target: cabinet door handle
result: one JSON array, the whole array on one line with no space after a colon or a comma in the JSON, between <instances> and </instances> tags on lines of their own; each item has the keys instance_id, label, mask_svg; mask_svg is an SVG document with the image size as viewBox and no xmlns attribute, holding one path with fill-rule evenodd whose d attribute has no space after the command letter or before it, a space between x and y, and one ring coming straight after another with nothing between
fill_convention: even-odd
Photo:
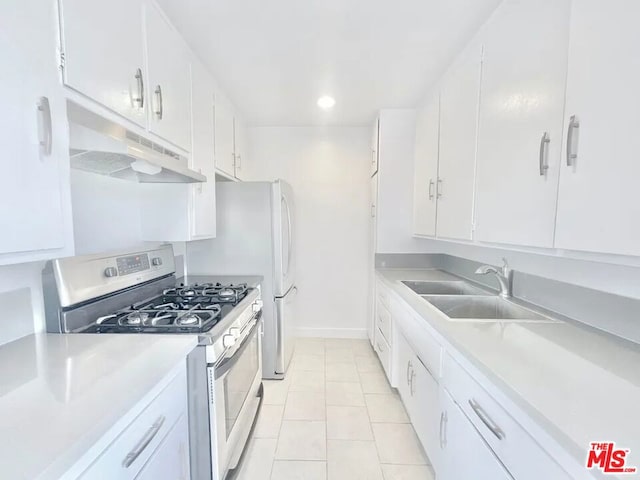
<instances>
[{"instance_id":1,"label":"cabinet door handle","mask_svg":"<svg viewBox=\"0 0 640 480\"><path fill-rule=\"evenodd\" d=\"M414 386L415 372L415 371L412 366L411 372L410 383L409 385L410 389L410 394L413 398L415 391Z\"/></svg>"},{"instance_id":2,"label":"cabinet door handle","mask_svg":"<svg viewBox=\"0 0 640 480\"><path fill-rule=\"evenodd\" d=\"M468 403L479 418L490 431L501 441L505 436L503 431L490 417L478 403L473 399L469 399Z\"/></svg>"},{"instance_id":3,"label":"cabinet door handle","mask_svg":"<svg viewBox=\"0 0 640 480\"><path fill-rule=\"evenodd\" d=\"M123 467L129 468L156 436L167 418L162 414L154 423L145 434L136 446L127 454L122 463Z\"/></svg>"},{"instance_id":4,"label":"cabinet door handle","mask_svg":"<svg viewBox=\"0 0 640 480\"><path fill-rule=\"evenodd\" d=\"M375 204L372 204L371 207L371 217L374 218L375 218Z\"/></svg>"},{"instance_id":5,"label":"cabinet door handle","mask_svg":"<svg viewBox=\"0 0 640 480\"><path fill-rule=\"evenodd\" d=\"M441 449L444 449L446 446L446 438L445 431L446 429L447 415L446 411L442 411L444 412L441 412L439 428L439 441Z\"/></svg>"},{"instance_id":6,"label":"cabinet door handle","mask_svg":"<svg viewBox=\"0 0 640 480\"><path fill-rule=\"evenodd\" d=\"M238 170L241 170L242 168L242 159L241 155L237 155L236 158L237 159L236 166Z\"/></svg>"},{"instance_id":7,"label":"cabinet door handle","mask_svg":"<svg viewBox=\"0 0 640 480\"><path fill-rule=\"evenodd\" d=\"M376 163L376 150L374 149L372 149L372 165L375 165Z\"/></svg>"},{"instance_id":8,"label":"cabinet door handle","mask_svg":"<svg viewBox=\"0 0 640 480\"><path fill-rule=\"evenodd\" d=\"M433 191L434 182L433 179L430 179L429 183L428 192L428 198L429 200L433 200L434 196Z\"/></svg>"},{"instance_id":9,"label":"cabinet door handle","mask_svg":"<svg viewBox=\"0 0 640 480\"><path fill-rule=\"evenodd\" d=\"M442 190L443 180L440 178L438 178L437 181L436 191L436 195L438 199L442 198Z\"/></svg>"},{"instance_id":10,"label":"cabinet door handle","mask_svg":"<svg viewBox=\"0 0 640 480\"><path fill-rule=\"evenodd\" d=\"M547 171L549 167L548 162L548 146L550 142L550 138L549 137L548 132L544 132L542 136L540 141L539 156L539 176L545 176Z\"/></svg>"},{"instance_id":11,"label":"cabinet door handle","mask_svg":"<svg viewBox=\"0 0 640 480\"><path fill-rule=\"evenodd\" d=\"M573 166L577 157L577 153L574 149L573 142L574 144L574 132L579 129L580 125L579 120L576 115L572 115L568 126L567 135L566 158L567 166Z\"/></svg>"},{"instance_id":12,"label":"cabinet door handle","mask_svg":"<svg viewBox=\"0 0 640 480\"><path fill-rule=\"evenodd\" d=\"M410 369L412 368L411 361L409 361L407 362L406 375L407 385L409 385L410 379Z\"/></svg>"},{"instance_id":13,"label":"cabinet door handle","mask_svg":"<svg viewBox=\"0 0 640 480\"><path fill-rule=\"evenodd\" d=\"M162 120L163 118L163 99L162 90L160 85L157 85L155 91L156 99L157 103L157 107L155 111L158 120Z\"/></svg>"},{"instance_id":14,"label":"cabinet door handle","mask_svg":"<svg viewBox=\"0 0 640 480\"><path fill-rule=\"evenodd\" d=\"M134 99L134 101L140 109L144 108L144 82L142 70L139 67L136 71L135 78L137 82L137 86L138 94Z\"/></svg>"},{"instance_id":15,"label":"cabinet door handle","mask_svg":"<svg viewBox=\"0 0 640 480\"><path fill-rule=\"evenodd\" d=\"M47 156L51 155L52 151L53 134L52 129L52 121L50 105L48 98L43 96L39 100L37 104L37 109L41 117L42 123L42 128L40 132L40 137L39 142L43 154Z\"/></svg>"}]
</instances>

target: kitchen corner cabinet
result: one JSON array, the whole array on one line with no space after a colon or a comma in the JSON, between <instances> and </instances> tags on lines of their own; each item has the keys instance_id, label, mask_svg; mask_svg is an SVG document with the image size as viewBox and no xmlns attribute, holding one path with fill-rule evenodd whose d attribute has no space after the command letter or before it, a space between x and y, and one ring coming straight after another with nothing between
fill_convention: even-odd
<instances>
[{"instance_id":1,"label":"kitchen corner cabinet","mask_svg":"<svg viewBox=\"0 0 640 480\"><path fill-rule=\"evenodd\" d=\"M154 3L146 3L145 8L145 18L148 72L149 130L157 135L170 141L186 151L191 151L191 65L189 52L184 41Z\"/></svg>"},{"instance_id":2,"label":"kitchen corner cabinet","mask_svg":"<svg viewBox=\"0 0 640 480\"><path fill-rule=\"evenodd\" d=\"M0 239L0 265L66 256L73 254L73 241L69 176L68 134L65 99L60 83L56 52L57 31L55 24L54 2L42 2L34 0L23 0L18 2L0 2L0 18L5 20L0 31L0 77L2 81L0 100L3 111L0 121L0 143L2 147L2 175L0 179L0 223L5 227Z\"/></svg>"},{"instance_id":3,"label":"kitchen corner cabinet","mask_svg":"<svg viewBox=\"0 0 640 480\"><path fill-rule=\"evenodd\" d=\"M553 247L558 180L563 132L562 123L565 93L570 6L570 0L505 0L484 27L484 45L482 75L482 91L480 108L476 189L476 227L475 238L480 241L546 247ZM600 41L599 36L590 31L589 38ZM621 65L629 62L624 57L619 57ZM593 92L596 97L604 91Z\"/></svg>"},{"instance_id":4,"label":"kitchen corner cabinet","mask_svg":"<svg viewBox=\"0 0 640 480\"><path fill-rule=\"evenodd\" d=\"M638 157L640 150L640 117L638 113L640 106L640 58L636 49L640 42L640 31L636 23L640 17L640 2L633 0L614 0L603 4L595 0L572 0L571 5L570 43L565 115L555 242L557 248L640 256L640 203L638 199L638 180L640 176L640 164Z\"/></svg>"},{"instance_id":5,"label":"kitchen corner cabinet","mask_svg":"<svg viewBox=\"0 0 640 480\"><path fill-rule=\"evenodd\" d=\"M215 163L216 169L228 177L235 177L234 134L234 107L226 95L219 88L215 93Z\"/></svg>"},{"instance_id":6,"label":"kitchen corner cabinet","mask_svg":"<svg viewBox=\"0 0 640 480\"><path fill-rule=\"evenodd\" d=\"M250 161L248 147L248 134L246 125L238 113L236 112L233 120L234 130L234 158L235 162L234 175L238 180L247 180L250 166Z\"/></svg>"}]
</instances>

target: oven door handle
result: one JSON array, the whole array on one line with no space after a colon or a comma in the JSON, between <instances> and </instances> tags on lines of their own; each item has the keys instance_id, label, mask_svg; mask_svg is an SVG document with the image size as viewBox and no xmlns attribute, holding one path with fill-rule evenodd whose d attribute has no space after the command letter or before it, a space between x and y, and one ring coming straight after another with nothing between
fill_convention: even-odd
<instances>
[{"instance_id":1,"label":"oven door handle","mask_svg":"<svg viewBox=\"0 0 640 480\"><path fill-rule=\"evenodd\" d=\"M261 315L259 314L255 316L254 322L249 332L244 338L244 340L238 349L233 354L233 355L225 359L221 362L213 365L214 367L214 378L217 380L228 372L237 362L250 343L252 338L259 326Z\"/></svg>"}]
</instances>

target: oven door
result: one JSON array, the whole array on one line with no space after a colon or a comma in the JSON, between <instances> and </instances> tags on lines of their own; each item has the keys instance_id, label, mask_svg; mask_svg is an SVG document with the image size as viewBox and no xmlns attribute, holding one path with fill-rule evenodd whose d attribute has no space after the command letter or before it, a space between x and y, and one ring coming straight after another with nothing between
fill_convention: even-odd
<instances>
[{"instance_id":1,"label":"oven door","mask_svg":"<svg viewBox=\"0 0 640 480\"><path fill-rule=\"evenodd\" d=\"M210 369L208 378L214 382L210 387L214 393L213 403L215 412L211 412L215 419L216 428L212 434L217 436L217 449L218 479L224 479L228 471L236 468L242 455L260 406L259 392L261 381L261 343L262 325L261 316L257 315L243 328L238 343L215 364L207 367Z\"/></svg>"}]
</instances>

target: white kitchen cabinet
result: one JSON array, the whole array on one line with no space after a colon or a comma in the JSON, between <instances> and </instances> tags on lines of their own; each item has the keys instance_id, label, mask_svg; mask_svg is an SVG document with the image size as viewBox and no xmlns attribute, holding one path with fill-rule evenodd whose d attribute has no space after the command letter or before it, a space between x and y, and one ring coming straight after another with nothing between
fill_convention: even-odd
<instances>
[{"instance_id":1,"label":"white kitchen cabinet","mask_svg":"<svg viewBox=\"0 0 640 480\"><path fill-rule=\"evenodd\" d=\"M62 52L64 56L63 81L66 85L144 128L147 124L146 111L151 96L150 85L147 78L144 60L143 16L143 0L112 0L107 2L80 0L59 0L61 21ZM56 39L50 40L53 49Z\"/></svg>"},{"instance_id":2,"label":"white kitchen cabinet","mask_svg":"<svg viewBox=\"0 0 640 480\"><path fill-rule=\"evenodd\" d=\"M640 31L636 23L640 15L640 3L633 0L611 0L604 5L596 0L574 0L572 4L565 117L565 134L561 166L555 244L559 248L640 256L640 203L637 196L640 165L637 157L640 150L640 118L637 113L640 106L640 58L636 49L640 42ZM567 149L567 137L572 139Z\"/></svg>"},{"instance_id":3,"label":"white kitchen cabinet","mask_svg":"<svg viewBox=\"0 0 640 480\"><path fill-rule=\"evenodd\" d=\"M234 132L234 108L227 96L218 88L215 93L215 163L216 169L230 178L235 176Z\"/></svg>"},{"instance_id":4,"label":"white kitchen cabinet","mask_svg":"<svg viewBox=\"0 0 640 480\"><path fill-rule=\"evenodd\" d=\"M484 28L484 46L482 76L482 90L479 123L476 194L476 239L482 241L545 247L553 247L555 218L562 139L562 123L565 93L570 0L508 0L503 2Z\"/></svg>"},{"instance_id":5,"label":"white kitchen cabinet","mask_svg":"<svg viewBox=\"0 0 640 480\"><path fill-rule=\"evenodd\" d=\"M474 427L450 396L445 390L441 389L441 401L442 408L439 432L439 442L441 449L441 463L437 472L438 478L445 480L472 479L503 480L513 480L512 476L507 472L493 452L480 436Z\"/></svg>"},{"instance_id":6,"label":"white kitchen cabinet","mask_svg":"<svg viewBox=\"0 0 640 480\"><path fill-rule=\"evenodd\" d=\"M443 79L440 91L440 130L438 176L435 189L437 198L437 222L436 233L438 237L445 238L470 240L472 236L473 204L476 150L478 104L480 91L482 46L475 42L468 46L456 60Z\"/></svg>"},{"instance_id":7,"label":"white kitchen cabinet","mask_svg":"<svg viewBox=\"0 0 640 480\"><path fill-rule=\"evenodd\" d=\"M0 117L0 134L2 174L0 178L0 222L4 227L0 240L0 265L70 255L73 251L70 204L68 134L63 89L59 82L56 58L56 41L57 35L53 2L42 2L34 0L0 2L0 18L4 19L0 32L0 77L2 81L0 97L3 113Z\"/></svg>"},{"instance_id":8,"label":"white kitchen cabinet","mask_svg":"<svg viewBox=\"0 0 640 480\"><path fill-rule=\"evenodd\" d=\"M235 161L234 176L240 180L246 180L249 166L248 138L247 127L240 115L236 112L234 116L234 155Z\"/></svg>"},{"instance_id":9,"label":"white kitchen cabinet","mask_svg":"<svg viewBox=\"0 0 640 480\"><path fill-rule=\"evenodd\" d=\"M371 163L370 168L372 177L378 172L379 158L379 141L380 121L378 116L373 123L371 139L371 147L370 151L371 159Z\"/></svg>"},{"instance_id":10,"label":"white kitchen cabinet","mask_svg":"<svg viewBox=\"0 0 640 480\"><path fill-rule=\"evenodd\" d=\"M440 114L439 95L436 94L427 101L423 107L419 110L416 122L414 192L413 226L415 235L426 236L434 236L436 232L436 213L437 209L436 186L438 175L439 136Z\"/></svg>"},{"instance_id":11,"label":"white kitchen cabinet","mask_svg":"<svg viewBox=\"0 0 640 480\"><path fill-rule=\"evenodd\" d=\"M184 41L154 3L148 3L145 7L145 18L148 72L149 124L150 131L182 148L187 151L191 151L191 70L190 53Z\"/></svg>"},{"instance_id":12,"label":"white kitchen cabinet","mask_svg":"<svg viewBox=\"0 0 640 480\"><path fill-rule=\"evenodd\" d=\"M186 412L177 422L143 468L135 480L155 480L159 479L168 480L189 480L190 476L189 455L189 440L188 421Z\"/></svg>"}]
</instances>

